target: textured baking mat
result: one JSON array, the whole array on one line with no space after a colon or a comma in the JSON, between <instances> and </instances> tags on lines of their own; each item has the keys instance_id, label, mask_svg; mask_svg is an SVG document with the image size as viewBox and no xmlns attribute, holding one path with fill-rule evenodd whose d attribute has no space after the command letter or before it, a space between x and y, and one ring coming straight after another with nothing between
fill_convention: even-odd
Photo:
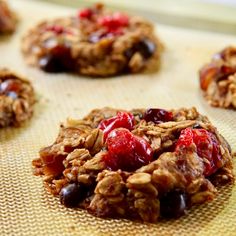
<instances>
[{"instance_id":1,"label":"textured baking mat","mask_svg":"<svg viewBox=\"0 0 236 236\"><path fill-rule=\"evenodd\" d=\"M21 38L26 29L44 17L51 17L68 14L74 10L26 0L10 1L17 11L21 19L17 32L11 37L0 39L0 66L7 66L28 77L33 83L38 94L38 101L33 119L22 128L9 128L0 130L0 236L37 235L100 235L138 235L188 235L226 235L236 235L236 189L229 186L221 188L217 197L212 203L192 208L189 214L177 220L161 221L156 224L146 224L124 220L105 220L96 218L81 210L67 209L61 205L57 199L45 191L41 179L32 175L31 160L36 157L40 148L53 142L58 131L59 123L69 117L80 118L94 108L108 106L124 108L147 107L156 107L171 108L196 106L202 113L207 115L229 142L235 151L236 145L236 112L210 108L202 98L198 88L197 70L203 63L208 61L212 53L229 44L236 42L236 37L157 25L157 30L160 36L165 43L166 48L163 58L163 64L159 74L124 76L107 79L93 79L65 74L55 75L48 75L25 65L19 50Z\"/></svg>"}]
</instances>

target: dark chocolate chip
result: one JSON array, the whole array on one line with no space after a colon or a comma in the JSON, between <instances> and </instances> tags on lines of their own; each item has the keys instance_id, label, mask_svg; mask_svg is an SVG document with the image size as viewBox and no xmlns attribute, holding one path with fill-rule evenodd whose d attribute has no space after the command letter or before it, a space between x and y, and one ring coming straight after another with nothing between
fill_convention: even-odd
<instances>
[{"instance_id":1,"label":"dark chocolate chip","mask_svg":"<svg viewBox=\"0 0 236 236\"><path fill-rule=\"evenodd\" d=\"M69 184L61 189L60 194L60 199L61 203L67 207L75 207L87 197L87 192L88 192L87 188L83 185L74 183L70 184Z\"/></svg>"},{"instance_id":2,"label":"dark chocolate chip","mask_svg":"<svg viewBox=\"0 0 236 236\"><path fill-rule=\"evenodd\" d=\"M174 190L170 192L169 192L162 197L160 199L160 211L162 216L168 218L177 218L185 214L185 213L187 206L187 201L186 194L179 190Z\"/></svg>"},{"instance_id":3,"label":"dark chocolate chip","mask_svg":"<svg viewBox=\"0 0 236 236\"><path fill-rule=\"evenodd\" d=\"M131 47L126 50L125 50L124 54L127 59L129 59L137 52L138 52L146 59L150 58L154 53L156 48L156 46L153 42L148 39L143 39L135 44Z\"/></svg>"},{"instance_id":4,"label":"dark chocolate chip","mask_svg":"<svg viewBox=\"0 0 236 236\"><path fill-rule=\"evenodd\" d=\"M135 46L135 50L141 53L145 59L147 59L151 57L154 53L156 48L156 46L153 42L148 39L143 39L143 40L136 44Z\"/></svg>"},{"instance_id":5,"label":"dark chocolate chip","mask_svg":"<svg viewBox=\"0 0 236 236\"><path fill-rule=\"evenodd\" d=\"M45 56L41 58L40 57L39 64L40 68L46 72L53 73L57 73L62 72L64 71L64 67L63 66L58 58L52 55L47 55Z\"/></svg>"}]
</instances>

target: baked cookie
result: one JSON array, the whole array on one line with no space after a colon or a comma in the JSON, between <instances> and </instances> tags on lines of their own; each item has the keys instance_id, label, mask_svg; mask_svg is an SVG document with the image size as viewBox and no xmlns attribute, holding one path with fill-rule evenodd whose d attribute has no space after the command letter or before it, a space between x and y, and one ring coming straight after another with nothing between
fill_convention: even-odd
<instances>
[{"instance_id":1,"label":"baked cookie","mask_svg":"<svg viewBox=\"0 0 236 236\"><path fill-rule=\"evenodd\" d=\"M16 27L16 22L17 22L15 14L11 11L6 1L4 0L0 0L0 34L5 34L14 32Z\"/></svg>"},{"instance_id":2,"label":"baked cookie","mask_svg":"<svg viewBox=\"0 0 236 236\"><path fill-rule=\"evenodd\" d=\"M92 76L99 76L103 77L125 73L135 73L149 68L158 67L160 63L160 57L163 47L159 39L155 36L153 25L141 17L133 16L129 16L124 13L107 11L100 3L92 7L80 10L77 15L70 17L52 20L47 20L39 24L30 30L23 39L22 44L22 51L28 64L38 67L47 72L62 72L67 71Z\"/></svg>"},{"instance_id":3,"label":"baked cookie","mask_svg":"<svg viewBox=\"0 0 236 236\"><path fill-rule=\"evenodd\" d=\"M30 119L33 113L33 109L32 107L35 102L34 91L32 86L29 81L24 79L12 72L6 69L0 69L0 127L13 126L20 126L24 122L29 119Z\"/></svg>"},{"instance_id":4,"label":"baked cookie","mask_svg":"<svg viewBox=\"0 0 236 236\"><path fill-rule=\"evenodd\" d=\"M101 217L120 217L151 222L156 222L159 217L178 217L184 214L192 205L204 203L214 199L217 192L216 184L221 185L234 182L231 150L229 145L205 116L200 115L195 108L174 110L152 109L136 109L129 112L110 108L94 110L84 118L80 120L69 119L61 125L59 135L54 143L40 151L40 157L32 162L36 175L43 175L45 185L49 191L60 198L61 203L68 207L78 207L86 209L92 214Z\"/></svg>"},{"instance_id":5,"label":"baked cookie","mask_svg":"<svg viewBox=\"0 0 236 236\"><path fill-rule=\"evenodd\" d=\"M213 106L227 108L236 109L236 47L228 47L213 56L211 62L202 67L199 74L200 78L200 86L203 91L205 97L209 104Z\"/></svg>"}]
</instances>

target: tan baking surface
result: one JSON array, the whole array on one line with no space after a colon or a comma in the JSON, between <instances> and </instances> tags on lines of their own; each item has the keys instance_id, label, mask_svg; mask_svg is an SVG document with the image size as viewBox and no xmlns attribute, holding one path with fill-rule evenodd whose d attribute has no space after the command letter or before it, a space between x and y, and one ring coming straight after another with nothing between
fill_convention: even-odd
<instances>
[{"instance_id":1,"label":"tan baking surface","mask_svg":"<svg viewBox=\"0 0 236 236\"><path fill-rule=\"evenodd\" d=\"M126 108L141 107L159 107L168 108L196 106L201 112L207 115L236 150L236 112L210 108L201 97L198 87L197 71L203 62L208 61L212 53L229 44L236 43L236 37L168 27L159 25L158 32L166 45L166 49L161 70L158 74L126 76L107 79L91 79L64 74L58 75L48 75L35 69L29 68L24 64L19 50L20 38L28 27L44 17L53 17L57 15L66 15L72 10L25 0L13 0L12 3L22 19L16 34L0 41L0 66L7 66L23 74L32 80L39 96L39 102L35 108L35 116L26 126L19 129L9 128L0 130L0 236L13 235L100 235L187 235L226 235L236 235L236 188L223 187L218 196L212 203L192 209L189 214L178 220L168 221L162 221L156 224L145 224L122 220L108 220L98 219L81 210L72 210L64 208L57 199L50 195L44 190L41 179L32 175L31 162L41 147L50 144L54 139L58 131L59 122L64 120L69 116L74 118L83 116L92 109L97 107L110 106Z\"/></svg>"}]
</instances>

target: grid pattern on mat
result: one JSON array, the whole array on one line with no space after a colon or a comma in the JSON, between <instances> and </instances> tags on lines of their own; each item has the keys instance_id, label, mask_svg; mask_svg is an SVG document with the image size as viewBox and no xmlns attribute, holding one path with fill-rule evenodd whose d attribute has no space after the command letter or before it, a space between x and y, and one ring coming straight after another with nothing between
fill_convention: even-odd
<instances>
[{"instance_id":1,"label":"grid pattern on mat","mask_svg":"<svg viewBox=\"0 0 236 236\"><path fill-rule=\"evenodd\" d=\"M159 73L150 75L123 76L109 79L92 79L65 74L55 75L48 75L25 65L19 50L21 38L26 29L45 16L52 17L59 15L67 15L74 10L25 0L17 1L10 1L17 11L21 20L16 34L11 37L2 39L0 43L0 61L0 66L8 66L26 76L34 83L38 96L34 118L23 127L18 129L10 128L0 130L0 235L4 236L11 235L15 236L26 235L79 235L83 236L90 235L143 235L181 235L185 236L194 235L223 235L227 236L236 235L236 188L231 186L221 188L216 199L212 203L192 208L188 215L177 220L161 221L156 224L146 224L119 219L111 220L106 220L93 217L82 210L67 209L60 205L59 201L44 190L41 179L32 175L31 160L37 156L40 148L53 142L58 131L59 123L69 117L80 118L92 109L97 107L110 106L123 108L150 107L174 108L196 106L202 113L207 115L236 151L236 112L212 108L208 106L202 98L198 88L197 71L203 62L207 62L212 54L223 47L236 41L236 37L170 27L158 25L157 30L166 46L162 67Z\"/></svg>"}]
</instances>

